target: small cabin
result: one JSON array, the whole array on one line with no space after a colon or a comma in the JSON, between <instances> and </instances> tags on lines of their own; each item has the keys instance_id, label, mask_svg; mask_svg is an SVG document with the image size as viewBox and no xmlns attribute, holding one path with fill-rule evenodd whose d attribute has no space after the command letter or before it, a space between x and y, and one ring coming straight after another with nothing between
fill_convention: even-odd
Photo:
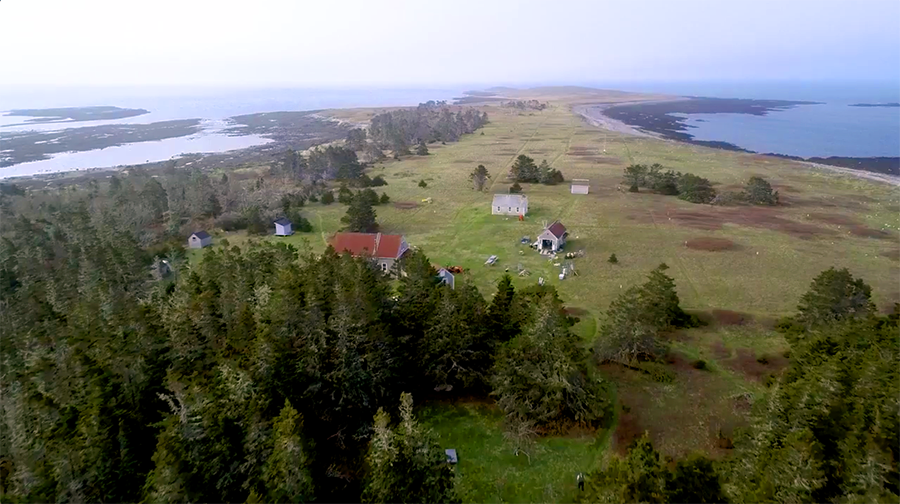
<instances>
[{"instance_id":1,"label":"small cabin","mask_svg":"<svg viewBox=\"0 0 900 504\"><path fill-rule=\"evenodd\" d=\"M275 221L274 220L275 230L275 236L289 236L293 234L291 221L285 218L281 218Z\"/></svg>"},{"instance_id":2,"label":"small cabin","mask_svg":"<svg viewBox=\"0 0 900 504\"><path fill-rule=\"evenodd\" d=\"M493 198L491 211L493 215L510 215L523 216L527 214L528 208L528 201L526 195L518 194L495 194Z\"/></svg>"},{"instance_id":3,"label":"small cabin","mask_svg":"<svg viewBox=\"0 0 900 504\"><path fill-rule=\"evenodd\" d=\"M455 278L453 274L445 268L439 268L437 274L440 282L447 285L452 289L456 288L455 287Z\"/></svg>"},{"instance_id":4,"label":"small cabin","mask_svg":"<svg viewBox=\"0 0 900 504\"><path fill-rule=\"evenodd\" d=\"M212 245L212 236L204 231L199 231L190 235L188 242L189 248L198 249L207 247Z\"/></svg>"},{"instance_id":5,"label":"small cabin","mask_svg":"<svg viewBox=\"0 0 900 504\"><path fill-rule=\"evenodd\" d=\"M571 186L570 190L571 194L588 194L590 185L589 180L585 179L573 179L571 182Z\"/></svg>"},{"instance_id":6,"label":"small cabin","mask_svg":"<svg viewBox=\"0 0 900 504\"><path fill-rule=\"evenodd\" d=\"M568 234L564 225L563 225L557 220L545 228L543 232L537 237L537 246L540 251L556 252L562 249L566 242L566 238Z\"/></svg>"}]
</instances>

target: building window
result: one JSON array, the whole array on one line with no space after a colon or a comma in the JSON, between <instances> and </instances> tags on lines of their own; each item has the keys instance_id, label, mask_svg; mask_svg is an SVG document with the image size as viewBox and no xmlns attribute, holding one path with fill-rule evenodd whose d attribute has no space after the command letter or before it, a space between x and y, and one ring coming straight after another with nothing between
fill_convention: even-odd
<instances>
[{"instance_id":1,"label":"building window","mask_svg":"<svg viewBox=\"0 0 900 504\"><path fill-rule=\"evenodd\" d=\"M500 210L501 212L501 208L499 205L497 208L498 213Z\"/></svg>"},{"instance_id":2,"label":"building window","mask_svg":"<svg viewBox=\"0 0 900 504\"><path fill-rule=\"evenodd\" d=\"M519 207L516 208L516 213L519 213Z\"/></svg>"},{"instance_id":3,"label":"building window","mask_svg":"<svg viewBox=\"0 0 900 504\"><path fill-rule=\"evenodd\" d=\"M511 207L508 207L508 211L511 211Z\"/></svg>"},{"instance_id":4,"label":"building window","mask_svg":"<svg viewBox=\"0 0 900 504\"><path fill-rule=\"evenodd\" d=\"M387 271L387 263L383 263L385 262L381 263L382 271L385 272Z\"/></svg>"}]
</instances>

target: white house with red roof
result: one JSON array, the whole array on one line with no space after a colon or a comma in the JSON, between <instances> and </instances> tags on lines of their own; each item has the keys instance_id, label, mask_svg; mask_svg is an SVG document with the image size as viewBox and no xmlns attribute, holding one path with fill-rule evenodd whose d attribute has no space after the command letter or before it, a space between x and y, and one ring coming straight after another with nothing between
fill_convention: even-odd
<instances>
[{"instance_id":1,"label":"white house with red roof","mask_svg":"<svg viewBox=\"0 0 900 504\"><path fill-rule=\"evenodd\" d=\"M544 251L556 252L564 247L566 240L568 234L564 225L557 220L547 226L537 238L537 245L539 250Z\"/></svg>"},{"instance_id":2,"label":"white house with red roof","mask_svg":"<svg viewBox=\"0 0 900 504\"><path fill-rule=\"evenodd\" d=\"M398 260L409 250L409 246L405 239L402 235L394 235L378 233L363 233L339 232L333 236L330 245L339 253L349 252L353 257L368 257L373 259L379 269L384 272L389 272L394 264Z\"/></svg>"}]
</instances>

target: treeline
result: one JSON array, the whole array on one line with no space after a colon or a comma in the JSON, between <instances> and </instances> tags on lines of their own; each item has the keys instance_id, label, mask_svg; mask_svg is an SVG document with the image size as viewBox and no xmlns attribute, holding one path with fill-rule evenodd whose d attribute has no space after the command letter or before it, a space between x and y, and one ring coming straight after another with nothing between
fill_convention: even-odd
<instances>
[{"instance_id":1,"label":"treeline","mask_svg":"<svg viewBox=\"0 0 900 504\"><path fill-rule=\"evenodd\" d=\"M663 167L656 163L650 166L639 164L633 164L624 169L624 182L628 187L630 192L638 192L642 187L659 194L676 196L680 199L694 203L724 205L744 203L758 205L777 205L779 201L778 194L766 180L760 177L756 176L750 178L744 190L738 192L728 191L717 194L711 183L708 179L689 173L683 173L670 170L663 171Z\"/></svg>"},{"instance_id":2,"label":"treeline","mask_svg":"<svg viewBox=\"0 0 900 504\"><path fill-rule=\"evenodd\" d=\"M448 106L429 101L413 109L402 109L378 114L372 118L367 134L372 145L379 149L388 149L399 155L410 154L410 147L435 142L455 142L463 135L472 133L488 122L487 113L481 112L473 108L461 108L454 113Z\"/></svg>"},{"instance_id":3,"label":"treeline","mask_svg":"<svg viewBox=\"0 0 900 504\"><path fill-rule=\"evenodd\" d=\"M778 327L790 345L791 364L753 405L750 424L736 435L732 456L716 462L699 453L677 460L661 456L646 436L632 443L625 458L613 457L605 467L588 475L579 502L898 502L900 491L900 372L900 347L898 343L900 304L887 316L878 316L870 299L871 288L845 270L830 269L818 275L800 301L796 315L783 320ZM653 345L642 345L643 350L629 354L654 354Z\"/></svg>"},{"instance_id":4,"label":"treeline","mask_svg":"<svg viewBox=\"0 0 900 504\"><path fill-rule=\"evenodd\" d=\"M511 166L507 177L515 182L539 183L547 185L554 185L564 181L564 177L560 171L551 167L544 159L538 166L533 159L525 155L519 155Z\"/></svg>"},{"instance_id":5,"label":"treeline","mask_svg":"<svg viewBox=\"0 0 900 504\"><path fill-rule=\"evenodd\" d=\"M264 234L273 232L273 220L283 217L291 219L301 231L305 226L301 208L308 198L325 190L323 184L286 184L279 180L252 173L233 172L217 175L190 168L178 167L173 164L161 171L153 172L134 168L125 173L118 173L106 179L93 179L83 185L49 189L33 189L26 191L5 183L8 189L0 195L0 234L19 216L55 221L57 215L70 209L84 208L95 222L102 222L110 231L134 240L146 248L169 242L182 243L193 232L201 229L220 228L225 230L246 229L251 233Z\"/></svg>"},{"instance_id":6,"label":"treeline","mask_svg":"<svg viewBox=\"0 0 900 504\"><path fill-rule=\"evenodd\" d=\"M501 105L502 107L513 108L521 110L531 109L540 111L545 109L549 106L548 103L541 102L533 99L524 101L520 100L514 100L503 102Z\"/></svg>"},{"instance_id":7,"label":"treeline","mask_svg":"<svg viewBox=\"0 0 900 504\"><path fill-rule=\"evenodd\" d=\"M367 188L388 185L382 176L370 177L364 173L366 165L359 161L354 151L341 146L327 146L314 149L305 154L290 150L271 164L269 171L245 172L238 171L216 174L171 163L161 170L153 171L137 168L115 174L106 179L93 179L81 186L25 190L13 184L0 184L0 234L18 216L52 221L63 209L86 208L94 221L102 221L107 228L136 240L143 248L182 243L193 231L219 228L225 231L245 230L252 236L272 233L274 220L285 217L292 222L294 231L309 232L313 226L306 217L304 206L320 201L326 205L336 200L331 186L337 181L341 182L340 196L349 192L349 187L361 189L374 204L386 204L390 198L384 193L373 198Z\"/></svg>"},{"instance_id":8,"label":"treeline","mask_svg":"<svg viewBox=\"0 0 900 504\"><path fill-rule=\"evenodd\" d=\"M408 393L423 398L441 394L494 394L509 417L540 433L558 431L577 424L592 425L608 415L605 389L587 365L589 355L569 329L573 323L553 289L537 285L517 291L506 276L489 302L471 285L458 281L455 290L440 284L428 259L415 251L405 258L397 285L367 262L327 251L322 257L303 256L284 244L261 243L208 250L195 268L173 260L174 279L153 281L150 272L151 255L132 237L118 233L84 207L74 206L46 220L16 219L0 243L0 325L3 329L2 376L4 413L0 444L3 500L272 502L277 501L453 501L452 474L433 438L415 428Z\"/></svg>"}]
</instances>

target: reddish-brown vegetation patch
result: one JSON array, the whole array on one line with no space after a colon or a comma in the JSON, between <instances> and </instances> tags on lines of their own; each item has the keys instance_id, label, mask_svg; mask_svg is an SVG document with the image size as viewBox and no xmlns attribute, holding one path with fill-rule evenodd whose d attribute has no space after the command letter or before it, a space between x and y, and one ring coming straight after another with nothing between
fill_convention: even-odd
<instances>
[{"instance_id":1,"label":"reddish-brown vegetation patch","mask_svg":"<svg viewBox=\"0 0 900 504\"><path fill-rule=\"evenodd\" d=\"M838 214L816 213L810 213L806 215L808 219L828 224L845 226L850 225L858 225L859 223L857 220L851 217Z\"/></svg>"},{"instance_id":2,"label":"reddish-brown vegetation patch","mask_svg":"<svg viewBox=\"0 0 900 504\"><path fill-rule=\"evenodd\" d=\"M780 201L782 205L797 207L822 208L836 208L848 210L859 210L865 208L859 201L848 196L836 197L821 196L819 197L801 198L790 195L781 195Z\"/></svg>"},{"instance_id":3,"label":"reddish-brown vegetation patch","mask_svg":"<svg viewBox=\"0 0 900 504\"><path fill-rule=\"evenodd\" d=\"M672 208L667 209L664 214L655 215L656 221L663 222L670 220L687 227L706 230L718 230L726 223L770 229L791 235L803 239L811 239L822 236L833 235L834 231L810 224L793 221L780 216L777 209L760 207L722 208L711 207L705 212L680 210Z\"/></svg>"},{"instance_id":4,"label":"reddish-brown vegetation patch","mask_svg":"<svg viewBox=\"0 0 900 504\"><path fill-rule=\"evenodd\" d=\"M635 440L643 436L644 430L640 425L636 413L632 410L627 411L623 409L619 414L618 423L615 431L613 435L613 444L615 451L621 455L626 455L628 446ZM619 407L629 408L626 404Z\"/></svg>"},{"instance_id":5,"label":"reddish-brown vegetation patch","mask_svg":"<svg viewBox=\"0 0 900 504\"><path fill-rule=\"evenodd\" d=\"M567 153L569 155L577 156L581 156L594 155L600 153L596 148L580 146L574 146L570 147Z\"/></svg>"},{"instance_id":6,"label":"reddish-brown vegetation patch","mask_svg":"<svg viewBox=\"0 0 900 504\"><path fill-rule=\"evenodd\" d=\"M886 232L882 230L873 229L863 225L856 226L852 226L850 229L850 233L854 235L867 238L882 239L887 239L891 238L891 234Z\"/></svg>"},{"instance_id":7,"label":"reddish-brown vegetation patch","mask_svg":"<svg viewBox=\"0 0 900 504\"><path fill-rule=\"evenodd\" d=\"M685 242L685 246L690 249L706 251L718 251L733 250L737 248L736 244L730 240L724 238L708 237L700 237L690 239Z\"/></svg>"},{"instance_id":8,"label":"reddish-brown vegetation patch","mask_svg":"<svg viewBox=\"0 0 900 504\"><path fill-rule=\"evenodd\" d=\"M761 381L765 376L776 374L788 365L788 359L780 355L769 355L757 357L752 350L746 349L737 349L735 357L722 362L729 368L741 373L749 379L756 381Z\"/></svg>"},{"instance_id":9,"label":"reddish-brown vegetation patch","mask_svg":"<svg viewBox=\"0 0 900 504\"><path fill-rule=\"evenodd\" d=\"M833 225L839 226L844 226L848 227L851 234L862 237L880 239L886 239L891 237L890 233L868 227L860 223L857 219L844 215L815 212L807 214L808 219Z\"/></svg>"},{"instance_id":10,"label":"reddish-brown vegetation patch","mask_svg":"<svg viewBox=\"0 0 900 504\"><path fill-rule=\"evenodd\" d=\"M671 352L665 356L665 360L669 367L679 375L686 373L699 372L699 371L692 367L691 361L687 360L682 354Z\"/></svg>"},{"instance_id":11,"label":"reddish-brown vegetation patch","mask_svg":"<svg viewBox=\"0 0 900 504\"><path fill-rule=\"evenodd\" d=\"M733 407L736 412L744 414L749 414L751 410L752 404L749 394L741 394L733 397Z\"/></svg>"},{"instance_id":12,"label":"reddish-brown vegetation patch","mask_svg":"<svg viewBox=\"0 0 900 504\"><path fill-rule=\"evenodd\" d=\"M731 357L731 350L726 347L721 341L715 341L710 347L713 354L716 359L719 360L727 359Z\"/></svg>"},{"instance_id":13,"label":"reddish-brown vegetation patch","mask_svg":"<svg viewBox=\"0 0 900 504\"><path fill-rule=\"evenodd\" d=\"M394 202L393 205L395 208L403 210L416 208L420 205L419 204L415 202Z\"/></svg>"},{"instance_id":14,"label":"reddish-brown vegetation patch","mask_svg":"<svg viewBox=\"0 0 900 504\"><path fill-rule=\"evenodd\" d=\"M725 221L717 215L690 211L675 211L673 212L668 212L664 215L669 219L673 219L678 223L685 226L697 229L712 230L722 229L722 225Z\"/></svg>"},{"instance_id":15,"label":"reddish-brown vegetation patch","mask_svg":"<svg viewBox=\"0 0 900 504\"><path fill-rule=\"evenodd\" d=\"M895 250L890 250L882 252L879 255L895 261L900 261L900 249L893 249Z\"/></svg>"},{"instance_id":16,"label":"reddish-brown vegetation patch","mask_svg":"<svg viewBox=\"0 0 900 504\"><path fill-rule=\"evenodd\" d=\"M713 317L719 325L743 325L752 321L752 315L730 310L718 309L713 309L712 312Z\"/></svg>"},{"instance_id":17,"label":"reddish-brown vegetation patch","mask_svg":"<svg viewBox=\"0 0 900 504\"><path fill-rule=\"evenodd\" d=\"M600 366L604 376L616 383L619 400L618 424L612 435L612 448L621 454L625 453L629 444L647 432L657 449L665 455L679 457L698 450L704 451L711 456L725 455L718 442L718 435L720 431L728 435L737 427L746 423L746 415L736 410L728 399L733 394L723 381L709 371L694 369L690 361L683 356L675 354L669 356L670 363L665 367L676 375L673 383L657 383L644 373L613 364L607 364Z\"/></svg>"},{"instance_id":18,"label":"reddish-brown vegetation patch","mask_svg":"<svg viewBox=\"0 0 900 504\"><path fill-rule=\"evenodd\" d=\"M583 159L587 161L592 161L596 163L608 164L615 165L620 165L624 163L618 158L608 156L594 155L590 155L588 156L582 156L582 160Z\"/></svg>"}]
</instances>

